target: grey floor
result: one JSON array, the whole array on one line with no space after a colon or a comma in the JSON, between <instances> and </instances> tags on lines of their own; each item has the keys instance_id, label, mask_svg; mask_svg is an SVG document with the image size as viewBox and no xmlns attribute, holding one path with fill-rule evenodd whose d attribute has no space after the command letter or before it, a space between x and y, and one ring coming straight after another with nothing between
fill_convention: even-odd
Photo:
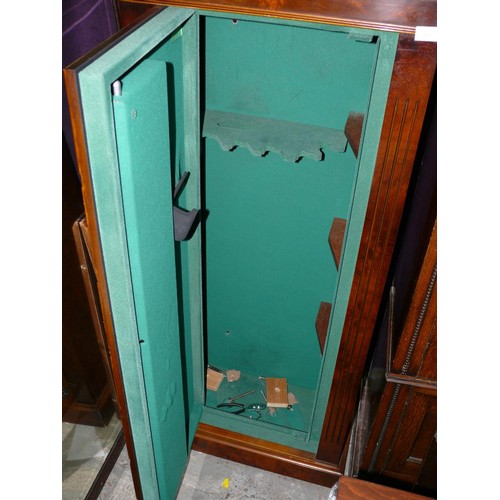
<instances>
[{"instance_id":1,"label":"grey floor","mask_svg":"<svg viewBox=\"0 0 500 500\"><path fill-rule=\"evenodd\" d=\"M80 425L64 422L62 424L62 500L83 500L102 466L122 427L119 419L114 415L106 427L96 427L85 425Z\"/></svg>"},{"instance_id":2,"label":"grey floor","mask_svg":"<svg viewBox=\"0 0 500 500\"><path fill-rule=\"evenodd\" d=\"M177 500L248 499L275 500L327 500L331 489L324 487L272 473L194 451L192 451L186 472L178 495ZM132 500L136 498L134 492L128 456L124 448L99 496L99 500Z\"/></svg>"}]
</instances>

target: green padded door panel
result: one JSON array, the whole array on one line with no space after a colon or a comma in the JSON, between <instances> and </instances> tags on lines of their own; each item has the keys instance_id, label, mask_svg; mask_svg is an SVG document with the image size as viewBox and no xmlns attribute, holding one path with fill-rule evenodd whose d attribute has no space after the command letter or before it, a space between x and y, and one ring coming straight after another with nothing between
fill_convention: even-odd
<instances>
[{"instance_id":1,"label":"green padded door panel","mask_svg":"<svg viewBox=\"0 0 500 500\"><path fill-rule=\"evenodd\" d=\"M178 317L178 306L172 213L172 189L169 144L169 122L166 61L148 61L147 56L172 35L180 32L179 27L190 23L189 33L198 31L192 10L169 8L160 12L119 40L77 70L95 208L109 296L129 419L143 496L149 499L174 499L187 462L189 425L197 425L185 409L194 407L184 400L186 392L182 377ZM122 84L122 96L111 97L111 86L118 79Z\"/></svg>"},{"instance_id":2,"label":"green padded door panel","mask_svg":"<svg viewBox=\"0 0 500 500\"><path fill-rule=\"evenodd\" d=\"M166 64L160 61L145 60L122 80L123 87L122 96L114 97L114 105L127 238L129 250L133 288L150 421L160 494L162 498L173 498L187 459L187 441L182 383L175 257L173 235L172 194L168 116Z\"/></svg>"}]
</instances>

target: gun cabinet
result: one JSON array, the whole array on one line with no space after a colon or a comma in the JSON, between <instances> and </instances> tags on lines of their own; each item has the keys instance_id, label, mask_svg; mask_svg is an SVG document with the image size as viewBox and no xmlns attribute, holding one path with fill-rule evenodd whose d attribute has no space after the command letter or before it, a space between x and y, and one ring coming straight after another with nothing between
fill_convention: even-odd
<instances>
[{"instance_id":1,"label":"gun cabinet","mask_svg":"<svg viewBox=\"0 0 500 500\"><path fill-rule=\"evenodd\" d=\"M157 8L65 72L86 209L117 390L139 496L146 498L175 498L191 447L323 484L333 484L340 474L362 369L400 215L425 107L425 98L413 113L411 127L394 115L391 131L400 137L387 137L387 113L402 34L353 23L321 22L236 9L214 9L203 5ZM423 96L432 80L434 55L431 47L425 53ZM406 149L402 161L393 147Z\"/></svg>"}]
</instances>

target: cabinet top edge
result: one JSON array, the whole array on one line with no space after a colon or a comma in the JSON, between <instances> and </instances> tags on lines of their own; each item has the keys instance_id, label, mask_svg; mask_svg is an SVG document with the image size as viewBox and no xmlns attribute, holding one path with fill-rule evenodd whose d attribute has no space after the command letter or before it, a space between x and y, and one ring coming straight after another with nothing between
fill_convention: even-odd
<instances>
[{"instance_id":1,"label":"cabinet top edge","mask_svg":"<svg viewBox=\"0 0 500 500\"><path fill-rule=\"evenodd\" d=\"M353 27L365 28L409 34L414 34L417 26L437 26L437 0L319 0L307 2L303 0L156 0L119 0L128 3L134 3L186 7L208 11L260 16L291 20L313 22Z\"/></svg>"}]
</instances>

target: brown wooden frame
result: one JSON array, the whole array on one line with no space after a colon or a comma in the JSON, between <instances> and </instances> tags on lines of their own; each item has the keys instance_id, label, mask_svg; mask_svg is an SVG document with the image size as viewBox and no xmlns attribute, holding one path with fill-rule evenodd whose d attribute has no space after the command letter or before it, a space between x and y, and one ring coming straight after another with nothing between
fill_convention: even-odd
<instances>
[{"instance_id":1,"label":"brown wooden frame","mask_svg":"<svg viewBox=\"0 0 500 500\"><path fill-rule=\"evenodd\" d=\"M119 5L126 8L126 4L159 5L177 6L212 11L262 16L283 19L325 23L343 26L353 26L388 31L393 31L405 34L415 34L415 26L436 26L436 0L385 0L373 1L361 0L354 2L350 0L339 0L335 1L327 0L306 1L302 0L152 0L118 0Z\"/></svg>"},{"instance_id":2,"label":"brown wooden frame","mask_svg":"<svg viewBox=\"0 0 500 500\"><path fill-rule=\"evenodd\" d=\"M297 0L226 0L218 2L181 0L136 0L132 2L116 2L122 26L128 24L138 12L150 11L151 4L172 5L218 11L377 29L399 32L400 35L371 191L350 298L318 452L316 456L293 449L200 424L194 444L194 449L330 486L338 479L344 463L350 431L355 415L360 384L382 296L422 129L428 100L436 69L436 47L434 43L414 41L415 25L436 26L436 4L435 0L351 2L347 0L308 2ZM81 114L77 100L75 74L68 70L65 75L70 105L87 219L91 238L106 333L110 349L119 405L122 409L123 424L138 498L140 490L132 440L125 409L126 405L117 353L100 249Z\"/></svg>"}]
</instances>

